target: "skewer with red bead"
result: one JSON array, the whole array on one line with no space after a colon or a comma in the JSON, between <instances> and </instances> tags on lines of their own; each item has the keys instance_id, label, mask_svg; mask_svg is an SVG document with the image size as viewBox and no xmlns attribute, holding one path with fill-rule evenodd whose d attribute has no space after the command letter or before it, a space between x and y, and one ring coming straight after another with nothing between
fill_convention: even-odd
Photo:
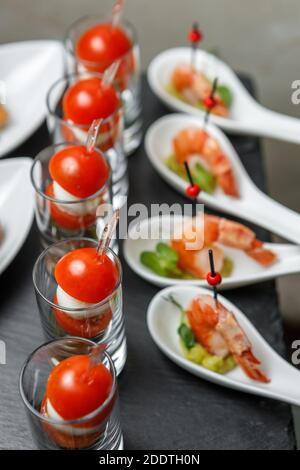
<instances>
[{"instance_id":1,"label":"skewer with red bead","mask_svg":"<svg viewBox=\"0 0 300 470\"><path fill-rule=\"evenodd\" d=\"M188 39L191 44L192 55L191 56L191 64L193 68L195 66L196 52L199 44L202 40L203 38L203 34L199 28L199 27L198 23L194 23L192 28L188 33Z\"/></svg>"},{"instance_id":2,"label":"skewer with red bead","mask_svg":"<svg viewBox=\"0 0 300 470\"><path fill-rule=\"evenodd\" d=\"M200 186L198 184L194 183L189 166L187 161L185 161L184 164L187 176L190 184L187 186L186 191L187 196L191 198L192 199L196 199L199 194L201 190Z\"/></svg>"},{"instance_id":3,"label":"skewer with red bead","mask_svg":"<svg viewBox=\"0 0 300 470\"><path fill-rule=\"evenodd\" d=\"M206 108L206 112L204 118L204 123L205 125L209 122L208 121L210 114L215 106L217 105L216 100L214 96L215 95L218 83L218 77L216 77L213 82L212 90L210 96L205 98L203 101L204 105Z\"/></svg>"},{"instance_id":4,"label":"skewer with red bead","mask_svg":"<svg viewBox=\"0 0 300 470\"><path fill-rule=\"evenodd\" d=\"M214 298L217 306L218 301L217 296L218 295L217 286L221 284L222 280L222 278L220 273L215 271L213 252L212 248L208 250L208 251L210 266L211 271L207 274L206 278L208 283L213 289L214 293Z\"/></svg>"}]
</instances>

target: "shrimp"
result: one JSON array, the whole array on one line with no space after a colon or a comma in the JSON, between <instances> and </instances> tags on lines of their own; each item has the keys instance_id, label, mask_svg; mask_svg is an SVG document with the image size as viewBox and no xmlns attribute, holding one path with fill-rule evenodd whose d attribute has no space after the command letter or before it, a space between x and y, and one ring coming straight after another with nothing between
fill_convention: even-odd
<instances>
[{"instance_id":1,"label":"shrimp","mask_svg":"<svg viewBox=\"0 0 300 470\"><path fill-rule=\"evenodd\" d=\"M8 122L8 113L6 109L3 105L0 104L0 129L6 126L7 122Z\"/></svg>"},{"instance_id":2,"label":"shrimp","mask_svg":"<svg viewBox=\"0 0 300 470\"><path fill-rule=\"evenodd\" d=\"M207 98L211 96L213 90L213 86L210 80L202 72L198 71L191 65L186 64L177 66L174 70L171 77L171 82L178 92L182 94L185 99L192 105L196 105L200 102L201 103ZM215 91L214 97L216 101L216 104L212 111L213 114L224 117L228 116L229 112L222 99Z\"/></svg>"},{"instance_id":3,"label":"shrimp","mask_svg":"<svg viewBox=\"0 0 300 470\"><path fill-rule=\"evenodd\" d=\"M186 313L191 328L198 342L202 344L210 354L216 355L220 357L225 357L231 354L250 379L264 383L270 383L269 379L260 367L260 361L253 355L251 343L242 329L239 324L233 313L226 309L219 301L217 302L209 295L202 295L194 299Z\"/></svg>"},{"instance_id":4,"label":"shrimp","mask_svg":"<svg viewBox=\"0 0 300 470\"><path fill-rule=\"evenodd\" d=\"M239 192L231 164L230 160L228 158L224 153L216 139L209 135L205 130L197 128L186 128L179 131L173 139L173 147L176 159L180 165L187 161L191 160L196 154L203 159L215 177L219 185L226 194L233 197L239 197Z\"/></svg>"},{"instance_id":5,"label":"shrimp","mask_svg":"<svg viewBox=\"0 0 300 470\"><path fill-rule=\"evenodd\" d=\"M223 250L219 245L223 245L241 250L247 255L263 266L269 266L277 261L277 254L263 247L263 242L257 239L255 233L250 229L244 225L227 219L209 215L204 215L203 240L203 248L196 250L187 250L186 247L187 242L191 243L190 230L188 238L184 236L179 240L175 239L171 241L171 246L177 253L179 258L178 262L178 266L182 269L199 278L204 278L209 270L207 251L209 248L213 250L216 270L221 272L225 257ZM195 225L193 220L192 224Z\"/></svg>"}]
</instances>

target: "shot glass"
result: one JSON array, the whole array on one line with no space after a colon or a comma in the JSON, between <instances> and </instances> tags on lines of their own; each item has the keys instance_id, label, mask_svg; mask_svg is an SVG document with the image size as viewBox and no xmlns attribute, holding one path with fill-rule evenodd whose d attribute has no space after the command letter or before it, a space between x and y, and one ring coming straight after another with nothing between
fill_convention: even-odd
<instances>
[{"instance_id":1,"label":"shot glass","mask_svg":"<svg viewBox=\"0 0 300 470\"><path fill-rule=\"evenodd\" d=\"M89 197L69 201L57 199L54 195L53 188L53 181L49 172L49 163L53 155L64 148L68 147L68 142L47 147L38 154L35 159L31 169L31 179L35 192L35 210L36 220L40 235L41 246L44 248L62 239L78 237L88 237L97 240L101 238L104 226L107 221L109 210L112 206L111 171L108 161L107 163L109 176L106 182L100 190L95 194ZM97 210L101 205L103 209L103 216L97 218ZM114 240L114 249L117 249L117 244Z\"/></svg>"},{"instance_id":2,"label":"shot glass","mask_svg":"<svg viewBox=\"0 0 300 470\"><path fill-rule=\"evenodd\" d=\"M132 46L130 50L120 58L120 65L116 75L115 84L116 88L120 91L123 103L125 123L124 138L124 146L126 155L129 155L135 151L140 144L142 139L141 96L141 78L140 55L140 50L135 29L129 22L123 21L120 26L131 40ZM68 69L72 72L98 72L103 73L111 63L107 62L91 62L83 60L76 54L76 48L79 38L90 28L99 24L111 22L111 18L94 15L81 18L71 25L67 33L65 44L68 55Z\"/></svg>"},{"instance_id":3,"label":"shot glass","mask_svg":"<svg viewBox=\"0 0 300 470\"><path fill-rule=\"evenodd\" d=\"M99 133L97 140L96 145L106 156L110 164L112 172L112 180L113 202L115 209L120 208L128 194L127 160L124 153L124 137L123 133L124 127L124 113L121 105L116 111L103 121ZM46 99L48 112L47 121L48 128L51 139L54 144L65 142L69 143L74 142L85 145L90 125L77 125L65 119L63 115L63 97L68 88L74 83L92 76L101 78L103 75L96 73L75 73L62 78L55 82L49 90Z\"/></svg>"},{"instance_id":4,"label":"shot glass","mask_svg":"<svg viewBox=\"0 0 300 470\"><path fill-rule=\"evenodd\" d=\"M123 450L123 439L120 424L119 416L116 372L113 362L108 353L103 352L101 362L111 373L113 381L111 391L105 402L93 412L77 420L63 420L60 416L54 418L45 413L46 389L47 381L52 369L63 360L78 355L90 355L97 344L89 340L80 338L65 338L47 343L39 347L29 356L21 370L19 384L21 397L25 406L33 437L38 449L43 450L73 450L77 449L96 450Z\"/></svg>"},{"instance_id":5,"label":"shot glass","mask_svg":"<svg viewBox=\"0 0 300 470\"><path fill-rule=\"evenodd\" d=\"M97 304L88 305L83 308L62 308L58 303L56 293L58 286L54 276L54 272L56 264L62 256L71 251L81 248L97 248L97 241L90 239L79 238L65 240L52 245L43 251L35 263L33 271L33 281L41 323L45 338L49 340L70 336L75 336L90 339L99 344L103 344L113 360L118 374L122 371L126 361L127 351L122 300L122 271L120 261L114 252L108 248L105 254L113 261L118 272L118 281L112 293L106 298Z\"/></svg>"}]
</instances>

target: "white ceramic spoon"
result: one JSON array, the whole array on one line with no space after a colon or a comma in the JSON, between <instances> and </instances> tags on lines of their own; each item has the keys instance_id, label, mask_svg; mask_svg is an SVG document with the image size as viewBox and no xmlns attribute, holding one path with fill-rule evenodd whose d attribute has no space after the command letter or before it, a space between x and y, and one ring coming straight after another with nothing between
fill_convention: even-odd
<instances>
[{"instance_id":1,"label":"white ceramic spoon","mask_svg":"<svg viewBox=\"0 0 300 470\"><path fill-rule=\"evenodd\" d=\"M141 263L140 256L143 251L153 251L159 241L163 241L168 244L170 229L170 216L163 216L161 217L153 217L142 221L129 227L128 236L127 240L125 240L123 248L124 256L128 264L134 272L147 281L157 286L162 287L173 285L190 285L207 286L206 281L198 279L192 280L183 280L159 276ZM231 276L223 279L220 289L225 289L232 288L264 281L281 276L300 272L300 246L284 244L266 243L264 246L275 252L278 256L278 261L269 267L264 267L259 264L240 250L223 246L222 248L226 256L233 260L234 268ZM182 216L171 216L174 222L174 226L181 227ZM154 234L153 239L148 235ZM155 235L161 233L159 238Z\"/></svg>"},{"instance_id":2,"label":"white ceramic spoon","mask_svg":"<svg viewBox=\"0 0 300 470\"><path fill-rule=\"evenodd\" d=\"M231 143L222 131L211 123L206 126L207 132L213 136L219 143L231 162L240 192L240 199L227 196L220 190L216 190L214 194L209 194L203 191L199 194L198 201L208 206L242 218L261 226L295 243L300 244L300 215L275 201L257 188L248 175ZM145 148L150 161L159 174L172 186L184 194L188 183L167 167L165 161L172 152L172 141L178 131L184 128L191 127L203 128L203 120L196 117L180 114L172 114L160 118L149 127L145 139Z\"/></svg>"},{"instance_id":3,"label":"white ceramic spoon","mask_svg":"<svg viewBox=\"0 0 300 470\"><path fill-rule=\"evenodd\" d=\"M46 101L46 95L51 85L64 74L64 51L62 43L58 41L46 40L40 41L30 41L13 43L0 45L0 81L5 92L6 101L5 105L9 114L9 123L2 129L0 129L0 157L11 151L23 142L41 125L47 114Z\"/></svg>"},{"instance_id":4,"label":"white ceramic spoon","mask_svg":"<svg viewBox=\"0 0 300 470\"><path fill-rule=\"evenodd\" d=\"M202 71L212 80L217 76L219 80L219 84L227 85L231 90L233 95L233 103L230 110L231 111L230 118L224 118L211 115L212 121L222 128L233 133L242 134L247 134L277 138L295 143L300 143L300 119L291 117L277 113L266 108L261 105L250 95L237 76L229 66L215 56L199 49L196 54L196 68ZM196 115L203 117L205 112L172 96L167 90L171 75L176 66L182 64L190 64L191 60L191 49L186 47L181 47L167 50L161 53L153 59L148 69L148 80L151 87L155 94L170 108L174 110Z\"/></svg>"},{"instance_id":5,"label":"white ceramic spoon","mask_svg":"<svg viewBox=\"0 0 300 470\"><path fill-rule=\"evenodd\" d=\"M3 232L3 238L0 242L0 275L14 258L22 246L27 236L31 226L34 212L34 198L33 189L30 180L30 169L33 161L29 158L13 158L0 161L0 225Z\"/></svg>"},{"instance_id":6,"label":"white ceramic spoon","mask_svg":"<svg viewBox=\"0 0 300 470\"><path fill-rule=\"evenodd\" d=\"M219 294L219 299L222 304L233 313L251 342L254 353L262 363L262 369L271 381L268 385L251 380L238 366L232 371L224 375L220 375L190 361L183 356L180 347L177 331L180 321L180 311L175 307L163 299L171 294L186 309L193 298L200 294L208 294L212 295L210 291L202 288L190 286L178 286L161 290L152 300L148 308L147 317L147 322L151 337L164 354L182 368L201 378L220 385L245 392L275 399L299 406L300 402L300 372L281 357L273 350L244 314L236 306Z\"/></svg>"}]
</instances>

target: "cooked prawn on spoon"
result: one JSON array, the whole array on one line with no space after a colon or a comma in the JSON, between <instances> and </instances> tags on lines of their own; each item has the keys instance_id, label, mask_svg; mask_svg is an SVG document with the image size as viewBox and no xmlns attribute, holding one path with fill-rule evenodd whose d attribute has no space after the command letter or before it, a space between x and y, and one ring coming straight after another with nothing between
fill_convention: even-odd
<instances>
[{"instance_id":1,"label":"cooked prawn on spoon","mask_svg":"<svg viewBox=\"0 0 300 470\"><path fill-rule=\"evenodd\" d=\"M177 98L187 102L192 105L204 110L206 109L206 101L211 97L213 89L213 82L202 72L198 70L191 64L183 64L176 67L173 71L169 87L169 92L177 97ZM229 117L229 110L232 100L231 91L226 87L220 84L214 94L215 105L212 110L212 114L223 117Z\"/></svg>"},{"instance_id":2,"label":"cooked prawn on spoon","mask_svg":"<svg viewBox=\"0 0 300 470\"><path fill-rule=\"evenodd\" d=\"M198 278L205 278L206 274L210 270L207 253L208 248L212 248L214 257L216 270L222 272L226 258L221 245L241 250L250 257L262 266L267 267L271 265L277 261L277 255L269 249L264 248L263 242L257 239L255 233L250 229L244 225L225 218L209 215L204 215L203 222L203 233L202 248L194 250L187 248L187 244L192 242L191 237L191 227L189 223L184 229L182 239L175 239L171 241L171 248L178 254L178 267L182 270ZM191 223L194 231L195 229L195 218Z\"/></svg>"},{"instance_id":3,"label":"cooked prawn on spoon","mask_svg":"<svg viewBox=\"0 0 300 470\"><path fill-rule=\"evenodd\" d=\"M173 140L173 154L167 162L167 165L180 176L184 176L184 170L180 167L186 161L188 162L194 179L205 192L212 193L218 185L225 194L237 198L239 197L239 190L230 159L225 154L217 140L204 129L197 127L189 127L180 130L175 136Z\"/></svg>"},{"instance_id":4,"label":"cooked prawn on spoon","mask_svg":"<svg viewBox=\"0 0 300 470\"><path fill-rule=\"evenodd\" d=\"M216 302L212 296L208 295L200 295L193 299L186 313L189 325L196 340L199 343L211 354L219 357L223 359L231 355L250 379L264 383L270 383L269 379L260 367L260 361L254 356L251 344L245 333L239 324L233 313L223 306L220 302Z\"/></svg>"}]
</instances>

